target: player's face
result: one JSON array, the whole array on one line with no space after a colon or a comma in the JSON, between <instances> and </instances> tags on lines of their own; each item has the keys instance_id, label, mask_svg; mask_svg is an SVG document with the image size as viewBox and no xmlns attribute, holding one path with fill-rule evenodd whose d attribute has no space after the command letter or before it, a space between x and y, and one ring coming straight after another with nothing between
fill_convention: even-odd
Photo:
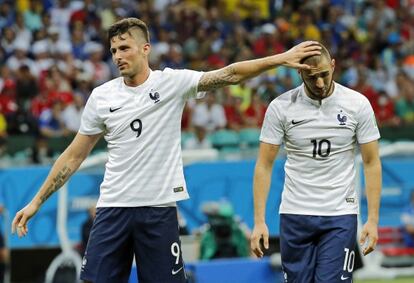
<instances>
[{"instance_id":1,"label":"player's face","mask_svg":"<svg viewBox=\"0 0 414 283\"><path fill-rule=\"evenodd\" d=\"M301 70L301 76L305 85L306 91L309 96L314 99L322 99L328 97L332 93L333 89L333 72L335 64L335 60L322 59L319 63L315 65L313 69L309 70Z\"/></svg>"},{"instance_id":2,"label":"player's face","mask_svg":"<svg viewBox=\"0 0 414 283\"><path fill-rule=\"evenodd\" d=\"M110 50L112 55L112 59L114 63L118 68L122 76L132 78L141 72L148 63L148 55L150 51L150 44L141 39L135 34L127 32L123 34L112 37L110 41Z\"/></svg>"}]
</instances>

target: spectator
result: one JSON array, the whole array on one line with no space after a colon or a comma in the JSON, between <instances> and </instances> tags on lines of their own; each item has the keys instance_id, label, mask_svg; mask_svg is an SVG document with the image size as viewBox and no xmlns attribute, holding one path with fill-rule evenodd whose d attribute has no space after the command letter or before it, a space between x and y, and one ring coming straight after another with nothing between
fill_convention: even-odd
<instances>
[{"instance_id":1,"label":"spectator","mask_svg":"<svg viewBox=\"0 0 414 283\"><path fill-rule=\"evenodd\" d=\"M379 94L378 101L377 99L378 103L376 110L376 116L377 122L379 126L391 126L393 127L398 126L401 124L401 120L395 113L395 108L394 101L389 97L385 91L380 91Z\"/></svg>"},{"instance_id":2,"label":"spectator","mask_svg":"<svg viewBox=\"0 0 414 283\"><path fill-rule=\"evenodd\" d=\"M191 122L192 124L191 118L192 120L193 106L188 102L187 102L184 107L183 112L181 123L181 130L185 132L188 131L190 131L192 127Z\"/></svg>"},{"instance_id":3,"label":"spectator","mask_svg":"<svg viewBox=\"0 0 414 283\"><path fill-rule=\"evenodd\" d=\"M11 27L6 27L2 29L2 34L1 45L4 50L6 54L6 57L8 57L13 53L15 38L16 40L16 35L14 31Z\"/></svg>"},{"instance_id":4,"label":"spectator","mask_svg":"<svg viewBox=\"0 0 414 283\"><path fill-rule=\"evenodd\" d=\"M200 246L200 259L207 260L221 258L246 257L249 255L248 246L248 239L246 233L242 228L242 226L236 218L231 204L227 203L206 203L203 207L203 211L206 215L208 219L208 223L206 231L202 234Z\"/></svg>"},{"instance_id":5,"label":"spectator","mask_svg":"<svg viewBox=\"0 0 414 283\"><path fill-rule=\"evenodd\" d=\"M396 112L398 116L399 117L406 123L411 125L414 121L414 83L407 81L407 88L403 90L404 89L401 89L400 96L397 98L395 108L396 106Z\"/></svg>"},{"instance_id":6,"label":"spectator","mask_svg":"<svg viewBox=\"0 0 414 283\"><path fill-rule=\"evenodd\" d=\"M44 110L41 114L39 118L39 129L42 136L48 138L58 137L62 137L66 136L70 133L63 123L62 118L63 102L59 100L54 100L51 107L52 108Z\"/></svg>"},{"instance_id":7,"label":"spectator","mask_svg":"<svg viewBox=\"0 0 414 283\"><path fill-rule=\"evenodd\" d=\"M212 145L210 141L207 136L207 131L205 127L201 126L194 126L194 130L195 136L190 138L186 141L184 145L184 149L208 149L212 148Z\"/></svg>"},{"instance_id":8,"label":"spectator","mask_svg":"<svg viewBox=\"0 0 414 283\"><path fill-rule=\"evenodd\" d=\"M41 1L37 0L29 0L29 8L23 13L25 25L30 29L28 30L35 31L41 29L42 27L41 12L43 8L42 5Z\"/></svg>"},{"instance_id":9,"label":"spectator","mask_svg":"<svg viewBox=\"0 0 414 283\"><path fill-rule=\"evenodd\" d=\"M57 27L59 30L59 34L61 34L62 38L63 39L68 40L69 38L69 23L70 17L72 12L69 6L69 1L67 0L58 0L56 5L51 8L49 13L50 15L50 20L52 25Z\"/></svg>"},{"instance_id":10,"label":"spectator","mask_svg":"<svg viewBox=\"0 0 414 283\"><path fill-rule=\"evenodd\" d=\"M10 3L6 2L7 1L2 1L0 4L0 29L11 26L15 20L14 17L15 14L12 8L11 7Z\"/></svg>"},{"instance_id":11,"label":"spectator","mask_svg":"<svg viewBox=\"0 0 414 283\"><path fill-rule=\"evenodd\" d=\"M111 75L110 69L106 62L103 61L103 47L100 43L94 42L88 42L85 46L84 50L88 57L84 64L84 71L91 75L93 84L94 87L99 85L110 79Z\"/></svg>"},{"instance_id":12,"label":"spectator","mask_svg":"<svg viewBox=\"0 0 414 283\"><path fill-rule=\"evenodd\" d=\"M261 27L261 36L254 42L253 49L255 56L259 57L268 56L272 54L279 53L284 51L284 46L279 40L279 32L275 26L271 23L267 23Z\"/></svg>"},{"instance_id":13,"label":"spectator","mask_svg":"<svg viewBox=\"0 0 414 283\"><path fill-rule=\"evenodd\" d=\"M16 113L18 109L16 101L16 83L13 77L9 76L9 71L7 67L3 67L1 70L0 87L0 112L4 114L7 120L12 119L12 116Z\"/></svg>"},{"instance_id":14,"label":"spectator","mask_svg":"<svg viewBox=\"0 0 414 283\"><path fill-rule=\"evenodd\" d=\"M414 189L411 193L410 198L410 203L405 207L401 216L401 221L403 225L403 237L405 245L409 247L413 247L414 249Z\"/></svg>"},{"instance_id":15,"label":"spectator","mask_svg":"<svg viewBox=\"0 0 414 283\"><path fill-rule=\"evenodd\" d=\"M257 92L261 99L263 101L268 105L271 101L277 97L279 93L277 90L276 82L269 77L266 77L262 82L262 83L258 88Z\"/></svg>"},{"instance_id":16,"label":"spectator","mask_svg":"<svg viewBox=\"0 0 414 283\"><path fill-rule=\"evenodd\" d=\"M12 27L15 32L16 36L15 42L16 41L21 41L27 43L31 42L32 38L32 34L30 30L25 26L24 18L22 14L21 13L17 13L16 16L16 21L14 25Z\"/></svg>"},{"instance_id":17,"label":"spectator","mask_svg":"<svg viewBox=\"0 0 414 283\"><path fill-rule=\"evenodd\" d=\"M244 82L238 85L233 85L229 86L230 94L241 99L240 110L244 111L250 106L252 93L251 88L249 88Z\"/></svg>"},{"instance_id":18,"label":"spectator","mask_svg":"<svg viewBox=\"0 0 414 283\"><path fill-rule=\"evenodd\" d=\"M230 93L226 92L225 94L224 109L227 122L227 128L231 130L239 131L241 129L245 126L245 116L244 118L243 113L241 110L241 98L233 96Z\"/></svg>"},{"instance_id":19,"label":"spectator","mask_svg":"<svg viewBox=\"0 0 414 283\"><path fill-rule=\"evenodd\" d=\"M34 63L36 67L35 74L39 78L43 73L48 71L54 64L54 62L51 57L49 51L49 47L50 49L49 43L47 39L43 39L38 41L37 41L33 44L32 48L32 52L35 60Z\"/></svg>"},{"instance_id":20,"label":"spectator","mask_svg":"<svg viewBox=\"0 0 414 283\"><path fill-rule=\"evenodd\" d=\"M255 128L261 128L266 111L267 108L265 104L262 100L259 95L255 90L252 95L252 102L249 107L248 107L244 113L246 123L245 125L246 127Z\"/></svg>"},{"instance_id":21,"label":"spectator","mask_svg":"<svg viewBox=\"0 0 414 283\"><path fill-rule=\"evenodd\" d=\"M24 65L28 66L33 76L37 73L36 72L35 66L33 60L28 57L27 55L30 45L29 47L29 42L20 39L13 42L13 54L7 59L6 64L6 65L11 71L16 72L20 67Z\"/></svg>"},{"instance_id":22,"label":"spectator","mask_svg":"<svg viewBox=\"0 0 414 283\"><path fill-rule=\"evenodd\" d=\"M81 120L81 117L84 109L85 101L81 95L77 95L73 96L73 102L71 102L65 106L63 110L61 115L64 126L71 134L76 134L79 129Z\"/></svg>"},{"instance_id":23,"label":"spectator","mask_svg":"<svg viewBox=\"0 0 414 283\"><path fill-rule=\"evenodd\" d=\"M204 127L208 132L211 132L225 127L227 122L224 110L221 104L216 103L216 92L208 92L203 100L199 103L195 105L194 110L192 117L192 125Z\"/></svg>"},{"instance_id":24,"label":"spectator","mask_svg":"<svg viewBox=\"0 0 414 283\"><path fill-rule=\"evenodd\" d=\"M27 65L21 65L17 72L16 77L17 78L16 83L16 100L19 108L25 111L29 110L30 106L30 102L38 93L38 87L36 78L31 74L30 69Z\"/></svg>"}]
</instances>

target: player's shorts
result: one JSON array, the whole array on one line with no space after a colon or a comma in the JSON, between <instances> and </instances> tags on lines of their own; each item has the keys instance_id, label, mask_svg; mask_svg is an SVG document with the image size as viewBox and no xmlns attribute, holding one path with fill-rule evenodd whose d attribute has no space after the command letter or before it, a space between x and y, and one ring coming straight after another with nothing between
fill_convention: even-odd
<instances>
[{"instance_id":1,"label":"player's shorts","mask_svg":"<svg viewBox=\"0 0 414 283\"><path fill-rule=\"evenodd\" d=\"M325 216L316 216L285 214L280 214L280 238L282 265L283 273L284 271L285 282L306 283L337 283L352 282L352 272L354 267L355 255L355 248L357 228L357 215Z\"/></svg>"},{"instance_id":2,"label":"player's shorts","mask_svg":"<svg viewBox=\"0 0 414 283\"><path fill-rule=\"evenodd\" d=\"M117 207L97 208L96 215L87 246L81 269L81 280L97 283L119 283L128 282L134 254L137 266L139 283L182 283L186 281L180 243L176 207L133 207L129 208Z\"/></svg>"}]
</instances>

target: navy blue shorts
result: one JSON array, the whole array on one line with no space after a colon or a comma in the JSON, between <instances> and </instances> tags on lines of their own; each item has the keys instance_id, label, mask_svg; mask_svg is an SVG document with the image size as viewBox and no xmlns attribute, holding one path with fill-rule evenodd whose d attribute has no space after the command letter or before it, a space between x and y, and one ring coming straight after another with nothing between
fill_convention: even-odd
<instances>
[{"instance_id":1,"label":"navy blue shorts","mask_svg":"<svg viewBox=\"0 0 414 283\"><path fill-rule=\"evenodd\" d=\"M121 283L128 282L134 255L137 266L139 283L182 283L186 281L180 243L176 207L106 207L97 209L96 215L87 246L81 270L81 280L97 283Z\"/></svg>"},{"instance_id":2,"label":"navy blue shorts","mask_svg":"<svg viewBox=\"0 0 414 283\"><path fill-rule=\"evenodd\" d=\"M319 283L352 282L352 272L354 267L355 255L355 248L357 228L357 215L325 216L314 216L302 215L280 214L280 242L281 248L282 266L286 283Z\"/></svg>"}]
</instances>

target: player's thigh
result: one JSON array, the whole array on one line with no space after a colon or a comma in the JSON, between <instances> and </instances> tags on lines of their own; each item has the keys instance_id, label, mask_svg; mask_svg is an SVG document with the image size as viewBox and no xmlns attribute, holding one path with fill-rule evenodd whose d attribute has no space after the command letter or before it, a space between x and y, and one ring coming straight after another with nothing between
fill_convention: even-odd
<instances>
[{"instance_id":1,"label":"player's thigh","mask_svg":"<svg viewBox=\"0 0 414 283\"><path fill-rule=\"evenodd\" d=\"M103 283L110 282L128 282L133 258L133 244L132 235L131 208L98 208L95 220L92 227L81 269L81 279L86 281Z\"/></svg>"},{"instance_id":2,"label":"player's thigh","mask_svg":"<svg viewBox=\"0 0 414 283\"><path fill-rule=\"evenodd\" d=\"M337 216L327 217L326 232L322 235L318 244L317 265L315 275L315 283L330 282L334 283L337 282L352 282L352 275L355 259L355 248L357 228L357 215L344 215L342 216Z\"/></svg>"},{"instance_id":3,"label":"player's thigh","mask_svg":"<svg viewBox=\"0 0 414 283\"><path fill-rule=\"evenodd\" d=\"M281 214L280 217L280 244L282 263L282 267L284 274L285 282L305 283L309 283L313 282L316 263L316 257L317 253L315 240L317 236L316 228L318 224L318 217L303 215Z\"/></svg>"},{"instance_id":4,"label":"player's thigh","mask_svg":"<svg viewBox=\"0 0 414 283\"><path fill-rule=\"evenodd\" d=\"M182 258L181 245L179 238L179 231L177 217L177 212L175 207L147 207L138 209L137 216L144 224L136 226L134 233L134 248L136 259L139 283L149 283L166 282L170 283L179 282L186 282L185 275L184 266Z\"/></svg>"}]
</instances>

